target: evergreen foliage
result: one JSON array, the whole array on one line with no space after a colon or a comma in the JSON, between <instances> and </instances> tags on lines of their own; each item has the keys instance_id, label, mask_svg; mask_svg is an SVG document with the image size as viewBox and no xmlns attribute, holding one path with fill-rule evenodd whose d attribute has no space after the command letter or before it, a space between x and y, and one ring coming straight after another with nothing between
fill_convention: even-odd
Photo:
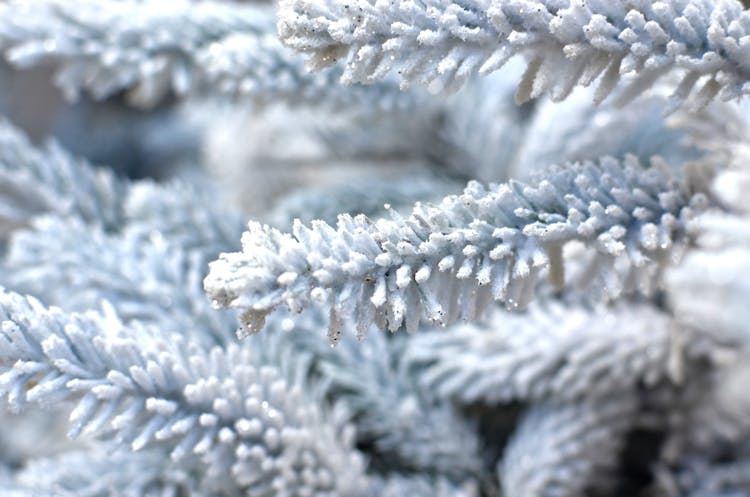
<instances>
[{"instance_id":1,"label":"evergreen foliage","mask_svg":"<svg viewBox=\"0 0 750 497\"><path fill-rule=\"evenodd\" d=\"M272 2L230 0L9 0L0 4L0 83L9 99L0 101L0 229L0 497L606 497L750 497L750 310L750 187L749 144L750 15L737 0L283 0ZM118 161L112 126L124 124L154 118L134 138L201 153L176 154L140 180L76 155L43 132L78 119L97 122L96 135L69 133L67 140L98 143ZM72 103L61 112L37 86L50 78Z\"/></svg>"}]
</instances>

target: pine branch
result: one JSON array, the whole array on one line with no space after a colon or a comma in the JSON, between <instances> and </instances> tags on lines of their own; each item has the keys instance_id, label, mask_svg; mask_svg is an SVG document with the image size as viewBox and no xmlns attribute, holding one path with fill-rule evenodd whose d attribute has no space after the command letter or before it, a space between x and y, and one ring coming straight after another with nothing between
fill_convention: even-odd
<instances>
[{"instance_id":1,"label":"pine branch","mask_svg":"<svg viewBox=\"0 0 750 497\"><path fill-rule=\"evenodd\" d=\"M389 73L397 71L404 85L416 83L451 89L456 88L474 73L486 74L500 68L513 56L524 53L530 63L519 86L516 98L520 103L549 92L555 100L563 100L576 85L588 85L599 78L595 101L600 102L615 88L620 88L619 101L623 103L636 96L665 74L678 70L683 76L673 95L680 101L693 92L700 103L718 96L726 100L747 94L747 82L750 77L746 59L749 15L736 0L671 0L656 2L633 0L523 0L395 2L391 3L366 0L328 0L324 3L307 0L283 0L278 31L283 42L296 50L311 54L310 65L316 68L328 66L344 58L346 66L342 79L345 83L378 81ZM623 76L630 76L629 81L621 82Z\"/></svg>"},{"instance_id":2,"label":"pine branch","mask_svg":"<svg viewBox=\"0 0 750 497\"><path fill-rule=\"evenodd\" d=\"M581 308L561 307L553 304L545 307L534 306L525 313L511 314L498 311L492 314L483 325L467 325L420 334L411 338L403 353L405 362L418 378L425 391L432 392L439 398L450 398L466 404L480 401L491 404L552 399L572 402L612 395L617 392L629 392L639 385L651 386L666 379L679 379L679 367L691 352L681 350L683 341L689 349L690 336L676 337L669 317L646 305L631 305L593 312Z\"/></svg>"},{"instance_id":3,"label":"pine branch","mask_svg":"<svg viewBox=\"0 0 750 497\"><path fill-rule=\"evenodd\" d=\"M84 311L98 308L102 300L108 300L124 322L137 321L153 324L165 333L183 333L209 344L222 344L228 342L235 319L233 315L214 311L202 291L201 281L205 275L205 264L215 253L213 244L183 250L180 238L169 238L167 233L157 231L159 224L131 222L121 234L108 234L73 219L46 217L37 220L33 225L34 229L18 233L12 238L3 268L3 279L6 285L17 291L32 294L50 304L59 306L68 311ZM158 217L160 212L153 210L152 215Z\"/></svg>"},{"instance_id":4,"label":"pine branch","mask_svg":"<svg viewBox=\"0 0 750 497\"><path fill-rule=\"evenodd\" d=\"M133 323L125 328L110 308L106 314L68 315L57 309L45 309L38 301L13 294L1 294L3 327L0 336L0 389L13 407L20 408L31 402L46 405L78 400L71 414L71 437L85 432L114 438L118 444L128 444L134 450L160 446L175 462L199 468L209 487L214 486L231 494L245 489L248 493L289 492L310 495L358 495L364 484L361 457L351 449L351 437L333 417L326 417L319 407L303 398L303 385L289 383L295 378L304 378L304 374L284 375L277 367L254 360L254 352L246 347L213 348L210 352L178 335L167 337L155 330Z\"/></svg>"},{"instance_id":5,"label":"pine branch","mask_svg":"<svg viewBox=\"0 0 750 497\"><path fill-rule=\"evenodd\" d=\"M685 224L705 203L704 195L692 195L661 167L643 168L631 157L622 164L612 159L552 169L536 187L514 182L486 189L476 183L470 183L463 195L446 197L439 205L417 205L408 219L393 214L394 219L373 221L363 216L340 215L336 228L315 221L309 228L297 223L291 235L252 222L243 237L243 252L224 254L212 264L203 285L216 306L242 308L240 335L260 331L266 316L284 302L297 312L317 300L330 310L329 338L336 343L345 321L353 320L360 336L366 333L373 322L380 329L398 330L402 325L414 332L422 319L445 325L460 319L475 320L493 298L516 310L527 306L541 272L548 267L551 281L556 285L564 283L561 252L567 242L577 240L596 250L601 259L598 269L614 264L616 257L624 258L636 273L651 275L683 241ZM631 283L640 282L635 274Z\"/></svg>"},{"instance_id":6,"label":"pine branch","mask_svg":"<svg viewBox=\"0 0 750 497\"><path fill-rule=\"evenodd\" d=\"M216 1L196 2L184 0L168 2L127 0L102 2L93 0L70 2L62 0L43 0L32 2L13 0L0 6L0 47L10 62L19 67L29 67L49 59L61 62L56 82L70 99L76 98L81 90L86 90L98 100L127 89L132 104L149 108L170 94L185 96L198 93L214 93L251 98L263 102L273 99L323 101L331 103L364 99L374 105L385 94L396 94L397 88L387 82L374 90L360 89L341 91L332 86L337 71L314 75L306 73L299 58L291 57L274 36L274 15L268 6L242 5Z\"/></svg>"},{"instance_id":7,"label":"pine branch","mask_svg":"<svg viewBox=\"0 0 750 497\"><path fill-rule=\"evenodd\" d=\"M413 377L404 370L401 357L407 342L397 339L392 340L380 333L375 333L366 341L360 343L351 335L345 336L337 348L328 347L315 333L323 319L312 320L296 319L294 327L283 339L293 343L294 349L312 354L313 365L318 371L327 397L341 403L348 419L357 426L358 443L373 447L373 451L392 470L443 475L457 481L476 479L482 473L481 444L474 426L465 419L448 403L429 400L419 393ZM252 343L259 338L272 334L254 336Z\"/></svg>"},{"instance_id":8,"label":"pine branch","mask_svg":"<svg viewBox=\"0 0 750 497\"><path fill-rule=\"evenodd\" d=\"M406 496L415 497L477 497L480 495L478 490L475 485L468 483L462 485L458 485L444 478L433 478L421 476L408 476L396 474L381 479L374 484L371 490L371 497L402 497Z\"/></svg>"},{"instance_id":9,"label":"pine branch","mask_svg":"<svg viewBox=\"0 0 750 497\"><path fill-rule=\"evenodd\" d=\"M10 231L27 224L34 216L48 212L63 216L74 216L85 222L96 224L107 230L116 230L122 221L121 204L128 190L127 185L114 177L109 170L95 168L84 160L75 158L53 142L43 148L34 147L23 133L5 121L0 123L0 234L4 239Z\"/></svg>"},{"instance_id":10,"label":"pine branch","mask_svg":"<svg viewBox=\"0 0 750 497\"><path fill-rule=\"evenodd\" d=\"M673 165L682 165L701 156L702 152L685 140L685 130L670 126L670 121L665 121L664 112L671 106L668 94L671 90L667 84L657 83L649 93L641 97L637 104L619 108L611 102L605 102L592 109L591 102L594 93L592 88L576 88L564 102L554 102L544 98L538 101L524 131L510 176L521 180L545 169L548 164L563 161L577 161L592 160L603 155L622 156L629 153L644 161L657 155ZM726 109L732 105L719 105L715 101L714 106Z\"/></svg>"},{"instance_id":11,"label":"pine branch","mask_svg":"<svg viewBox=\"0 0 750 497\"><path fill-rule=\"evenodd\" d=\"M41 458L30 461L0 493L4 497L10 488L22 495L44 496L107 497L198 497L211 495L201 493L197 487L195 476L170 466L170 461L158 449L136 453L121 451L110 453L99 448L77 452L69 452L53 458Z\"/></svg>"},{"instance_id":12,"label":"pine branch","mask_svg":"<svg viewBox=\"0 0 750 497\"><path fill-rule=\"evenodd\" d=\"M637 408L636 400L632 393L594 403L588 402L565 404L545 403L534 406L527 412L506 448L498 470L504 496L574 497L588 494L587 490L608 481L618 462L618 455Z\"/></svg>"},{"instance_id":13,"label":"pine branch","mask_svg":"<svg viewBox=\"0 0 750 497\"><path fill-rule=\"evenodd\" d=\"M232 249L238 245L237 236L243 231L243 216L233 209L222 204L219 192L182 181L171 181L167 183L157 183L146 180L132 182L123 206L124 218L121 230L126 238L140 236L155 243L164 243L184 252L195 251L200 252L203 257L213 257L220 252Z\"/></svg>"},{"instance_id":14,"label":"pine branch","mask_svg":"<svg viewBox=\"0 0 750 497\"><path fill-rule=\"evenodd\" d=\"M61 218L69 218L111 233L128 230L134 233L139 229L143 237L158 235L184 250L199 249L208 256L234 247L242 226L239 214L216 204L216 197L209 190L178 181L160 184L147 180L129 181L115 177L108 169L95 167L82 158L75 157L54 142L44 147L35 147L21 130L6 122L0 122L0 232L6 239L12 231L29 225L33 218L46 214Z\"/></svg>"}]
</instances>

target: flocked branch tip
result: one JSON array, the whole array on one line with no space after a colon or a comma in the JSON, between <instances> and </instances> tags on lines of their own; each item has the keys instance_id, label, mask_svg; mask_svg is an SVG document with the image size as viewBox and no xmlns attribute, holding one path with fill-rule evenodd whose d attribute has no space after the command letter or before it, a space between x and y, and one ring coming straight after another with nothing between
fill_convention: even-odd
<instances>
[{"instance_id":1,"label":"flocked branch tip","mask_svg":"<svg viewBox=\"0 0 750 497\"><path fill-rule=\"evenodd\" d=\"M282 41L296 50L310 54L310 65L315 68L328 66L342 58L347 59L343 82L373 82L396 70L404 84L416 83L454 89L475 73L485 74L500 68L513 56L523 53L529 60L528 68L519 85L517 97L519 103L548 92L556 99L564 99L576 85L588 85L599 79L596 101L602 101L615 87L624 86L619 99L625 102L653 84L660 77L677 68L684 78L675 88L675 96L681 101L694 90L699 101L707 102L718 95L726 99L748 94L750 71L748 64L750 16L736 0L667 0L655 2L636 0L439 0L390 2L382 0L283 0L278 28ZM623 76L631 78L624 84L620 83Z\"/></svg>"},{"instance_id":2,"label":"flocked branch tip","mask_svg":"<svg viewBox=\"0 0 750 497\"><path fill-rule=\"evenodd\" d=\"M636 269L658 266L680 238L694 208L704 205L704 195L692 195L662 167L644 168L631 156L622 163L611 158L553 169L534 187L514 181L487 189L472 181L462 195L448 196L438 205L418 204L406 219L393 211L391 219L372 220L364 216L340 215L336 228L320 221L307 226L297 222L290 235L252 221L242 239L243 252L223 254L212 264L203 285L216 306L243 309L241 334L260 331L267 315L283 303L297 313L314 301L322 304L330 310L329 337L335 344L348 321L363 336L374 323L380 329L415 331L421 319L444 326L459 319L476 320L490 301L502 301L511 309L523 308L532 298L535 284L546 268L553 285L563 285L562 246L576 239L594 249L605 265L623 257Z\"/></svg>"}]
</instances>

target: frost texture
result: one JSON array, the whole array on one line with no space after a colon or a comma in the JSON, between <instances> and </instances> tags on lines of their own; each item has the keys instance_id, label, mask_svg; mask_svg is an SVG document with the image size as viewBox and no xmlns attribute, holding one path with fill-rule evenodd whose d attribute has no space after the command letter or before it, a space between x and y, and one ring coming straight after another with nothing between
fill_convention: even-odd
<instances>
[{"instance_id":1,"label":"frost texture","mask_svg":"<svg viewBox=\"0 0 750 497\"><path fill-rule=\"evenodd\" d=\"M476 478L482 473L481 444L473 424L466 421L450 403L431 400L414 386L414 377L405 371L402 357L407 344L402 340L390 340L381 333L372 333L366 341L359 342L351 335L345 335L336 349L329 348L318 335L314 326L304 324L303 329L290 331L297 348L312 353L328 396L343 403L346 417L356 424L360 443L373 444L378 455L388 462L389 466L406 471L418 471L449 476L458 481Z\"/></svg>"},{"instance_id":2,"label":"frost texture","mask_svg":"<svg viewBox=\"0 0 750 497\"><path fill-rule=\"evenodd\" d=\"M16 288L22 288L70 310L97 309L102 297L112 300L111 308L127 326L142 327L144 322L151 338L167 340L190 338L195 356L209 354L196 343L227 345L234 317L228 321L211 310L200 285L205 262L218 247L235 240L239 232L230 217L214 219L196 204L196 191L178 184L157 185L148 181L131 184L123 208L125 220L117 233L108 233L74 218L63 219L54 216L38 217L28 229L15 233L10 246L4 278ZM336 419L354 421L361 430L359 439L374 441L383 457L400 459L404 468L438 472L467 478L478 474L481 463L477 454L479 443L471 427L448 405L436 408L434 403L415 397L410 380L399 373L391 361L397 357L395 350L384 355L368 369L369 374L355 379L346 372L363 360L357 344L349 343L351 356L343 357L326 347L314 333L322 325L319 319L295 323L295 333L284 333L279 329L265 340L245 344L252 352L242 356L219 359L217 347L213 355L217 361L235 364L273 365L291 383L319 395L328 395L338 403L343 398L349 399L349 406L338 408ZM368 357L378 357L377 352L390 349L385 342L373 340ZM407 396L401 416L393 416L392 405L402 394ZM219 430L219 444L234 443L226 430ZM450 437L439 436L447 425L456 426ZM182 459L172 467L161 469L167 473L187 464ZM116 444L133 444L128 437L115 437ZM149 423L149 417L128 419L134 424ZM65 397L66 384L61 382L57 394ZM69 475L70 481L86 480L82 475ZM317 380L309 373L308 366L317 370ZM115 416L100 407L101 416ZM186 466L195 469L194 462Z\"/></svg>"},{"instance_id":3,"label":"frost texture","mask_svg":"<svg viewBox=\"0 0 750 497\"><path fill-rule=\"evenodd\" d=\"M122 234L109 234L89 228L79 222L48 217L39 219L34 225L34 230L18 233L10 244L2 278L6 284L20 291L29 293L70 311L83 311L97 308L102 299L112 302L120 319L127 321L142 321L157 325L166 332L180 332L187 329L194 329L212 343L226 343L234 317L214 312L203 295L201 282L205 274L205 265L211 253L207 254L202 250L185 250L165 242L159 231L153 233L134 224ZM173 238L172 243L178 243L178 238Z\"/></svg>"},{"instance_id":4,"label":"frost texture","mask_svg":"<svg viewBox=\"0 0 750 497\"><path fill-rule=\"evenodd\" d=\"M719 174L714 183L714 190L726 208L723 212L716 210L703 214L694 221L692 228L696 234L699 249L691 252L679 267L669 273L667 282L673 307L680 318L707 331L719 331L741 337L750 338L750 310L746 304L750 295L750 283L744 275L750 268L750 207L746 193L750 187L750 171L745 160L750 156L746 141L735 147L734 167L728 169Z\"/></svg>"},{"instance_id":5,"label":"frost texture","mask_svg":"<svg viewBox=\"0 0 750 497\"><path fill-rule=\"evenodd\" d=\"M53 145L37 147L10 125L0 125L0 256L0 388L0 496L69 497L399 497L746 496L750 409L746 297L748 110L745 94L748 13L729 0L614 1L488 0L481 3L283 0L280 25L274 26L274 6L251 1L11 0L0 3L0 50L12 64L0 66L0 109L37 140L60 128L72 150L108 151L113 160L158 179L119 178ZM276 27L317 65L333 63L329 71L305 75L302 58L273 37ZM82 96L79 108L38 89L54 72L70 96ZM398 92L400 82L462 92L435 98L419 88ZM244 334L264 326L267 331L237 343L233 334L241 310ZM332 84L342 77L372 84L347 88ZM80 121L92 118L97 129L81 134ZM247 217L256 221L239 245ZM442 198L471 181L464 194Z\"/></svg>"},{"instance_id":6,"label":"frost texture","mask_svg":"<svg viewBox=\"0 0 750 497\"><path fill-rule=\"evenodd\" d=\"M441 330L417 335L408 342L405 359L427 391L439 397L455 399L463 403L482 402L491 404L552 399L571 402L610 395L614 392L629 392L639 385L653 385L677 374L682 357L681 340L690 343L690 337L675 336L668 317L647 306L621 306L608 311L591 312L584 309L533 306L525 313L512 314L496 311L483 324L455 327L448 331Z\"/></svg>"},{"instance_id":7,"label":"frost texture","mask_svg":"<svg viewBox=\"0 0 750 497\"><path fill-rule=\"evenodd\" d=\"M404 496L421 497L476 497L480 494L476 486L470 484L458 485L445 478L413 477L397 475L377 482L373 485L371 492L372 497L400 497Z\"/></svg>"},{"instance_id":8,"label":"frost texture","mask_svg":"<svg viewBox=\"0 0 750 497\"><path fill-rule=\"evenodd\" d=\"M115 229L122 220L121 202L128 188L108 170L96 168L84 160L76 158L53 142L43 149L33 147L21 132L6 122L1 122L0 127L0 205L0 233L4 239L11 230L27 224L35 215L47 212L53 212L60 215L73 215L89 223L97 224L106 229Z\"/></svg>"},{"instance_id":9,"label":"frost texture","mask_svg":"<svg viewBox=\"0 0 750 497\"><path fill-rule=\"evenodd\" d=\"M487 188L471 182L462 195L446 197L439 205L418 204L408 219L393 213L393 220L372 221L368 217L341 215L335 228L324 223L296 224L291 235L251 222L243 238L243 252L225 254L211 264L204 288L217 305L243 309L241 335L261 330L266 315L285 302L291 310L301 310L313 300L323 302L330 311L329 339L335 343L339 338L345 321L353 321L360 336L374 323L381 329L416 331L421 319L445 325L460 319L476 320L491 300L503 301L511 310L526 307L541 272L549 268L550 278L556 286L564 284L561 251L564 244L577 239L598 250L604 266L624 255L633 267L630 285L641 284L682 240L686 223L705 202L703 196L694 196L660 167L644 168L631 157L623 163L610 159L553 169L534 187L515 182Z\"/></svg>"},{"instance_id":10,"label":"frost texture","mask_svg":"<svg viewBox=\"0 0 750 497\"><path fill-rule=\"evenodd\" d=\"M317 406L303 400L301 385L290 384L275 366L254 365L253 352L247 347L231 346L206 350L185 340L184 336L163 334L136 323L125 328L110 309L106 314L68 315L56 309L46 309L37 301L6 292L2 297L2 340L0 344L0 389L13 408L21 408L30 402L49 406L64 400L76 400L70 415L71 436L87 433L106 435L137 450L161 446L174 462L194 458L209 487L246 489L250 492L301 492L311 495L357 495L364 484L361 457L351 450L351 435L339 435L341 427L329 423Z\"/></svg>"},{"instance_id":11,"label":"frost texture","mask_svg":"<svg viewBox=\"0 0 750 497\"><path fill-rule=\"evenodd\" d=\"M0 494L4 497L11 487L19 496L32 495L42 497L65 496L86 497L176 497L180 495L187 497L196 497L194 477L178 469L168 468L168 462L159 451L145 451L138 453L129 453L122 451L112 454L97 450L89 452L72 451L58 457L42 458L35 460L21 471L15 477Z\"/></svg>"},{"instance_id":12,"label":"frost texture","mask_svg":"<svg viewBox=\"0 0 750 497\"><path fill-rule=\"evenodd\" d=\"M524 416L512 439L508 443L498 470L504 496L519 497L533 495L543 497L571 497L583 495L592 487L600 486L617 464L617 455L624 442L624 436L630 425L637 403L631 395L623 395L604 402L563 404L542 403L530 409Z\"/></svg>"},{"instance_id":13,"label":"frost texture","mask_svg":"<svg viewBox=\"0 0 750 497\"><path fill-rule=\"evenodd\" d=\"M748 27L750 16L737 0L669 0L654 2L635 0L522 0L397 2L393 3L364 0L329 0L322 2L307 0L283 0L278 30L282 41L296 50L311 54L310 65L323 68L345 58L346 66L342 82L373 82L396 70L404 84L414 82L440 88L456 88L474 73L484 74L497 70L516 54L523 54L530 60L515 97L520 103L549 92L555 100L563 100L576 85L589 85L598 79L595 102L600 102L619 86L618 102L624 103L636 96L666 74L678 70L683 78L673 91L676 99L685 99L692 91L698 101L704 103L718 96L726 100L748 93Z\"/></svg>"},{"instance_id":14,"label":"frost texture","mask_svg":"<svg viewBox=\"0 0 750 497\"><path fill-rule=\"evenodd\" d=\"M128 0L108 3L104 10L98 1L43 0L32 2L13 0L0 7L0 47L10 62L21 67L28 67L49 59L60 61L61 67L56 77L57 83L70 99L76 98L81 90L86 90L99 100L123 90L128 90L130 102L140 107L152 107L171 93L180 96L210 92L265 101L279 98L306 101L338 99L342 101L373 97L369 101L376 102L389 94L398 95L394 84L382 84L374 90L329 91L337 71L313 75L306 72L300 59L289 56L274 34L274 15L268 6L234 5L216 1L196 2L181 0L168 2Z\"/></svg>"}]
</instances>

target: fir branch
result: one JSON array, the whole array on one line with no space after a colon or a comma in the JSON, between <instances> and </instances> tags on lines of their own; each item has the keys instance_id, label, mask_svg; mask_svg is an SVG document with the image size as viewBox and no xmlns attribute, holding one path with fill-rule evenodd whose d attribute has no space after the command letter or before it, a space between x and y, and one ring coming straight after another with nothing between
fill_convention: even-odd
<instances>
[{"instance_id":1,"label":"fir branch","mask_svg":"<svg viewBox=\"0 0 750 497\"><path fill-rule=\"evenodd\" d=\"M683 100L693 91L700 102L707 102L717 95L726 100L747 94L750 75L746 58L749 15L737 0L671 0L656 2L633 0L523 0L395 2L391 3L368 0L283 0L278 30L283 42L298 51L309 53L311 67L325 67L345 58L344 82L374 82L397 70L404 85L413 82L451 89L459 86L474 73L485 74L496 70L517 54L525 54L530 61L515 98L521 102L549 92L555 100L564 99L576 85L588 85L599 78L595 101L600 102L615 88L620 87L619 101L623 103L649 87L660 77L677 69L684 76L674 92L675 99ZM633 76L624 85L620 79L627 75Z\"/></svg>"},{"instance_id":2,"label":"fir branch","mask_svg":"<svg viewBox=\"0 0 750 497\"><path fill-rule=\"evenodd\" d=\"M294 492L310 495L357 495L365 489L361 457L351 449L352 437L333 417L326 417L319 406L305 402L303 385L290 383L295 378L304 378L304 373L286 377L277 367L254 360L254 352L247 347L213 348L210 352L178 335L168 337L136 322L124 327L110 307L105 314L68 315L57 309L46 309L37 301L14 294L1 294L3 329L0 335L0 389L13 407L20 408L31 402L46 405L74 399L78 403L71 413L71 435L90 433L114 438L118 444L128 444L134 451L159 446L184 467L199 467L207 485L233 494L241 490L254 494Z\"/></svg>"},{"instance_id":3,"label":"fir branch","mask_svg":"<svg viewBox=\"0 0 750 497\"><path fill-rule=\"evenodd\" d=\"M532 298L533 290L542 270L548 268L553 284L564 284L561 251L565 244L576 239L595 249L602 259L598 268L613 264L616 257L624 257L636 271L649 275L673 254L684 238L685 223L705 204L705 196L692 194L661 167L643 168L631 156L622 163L612 159L552 169L536 187L514 182L485 189L477 183L470 183L463 195L446 197L438 206L417 204L410 217L375 221L363 216L340 215L336 228L316 221L309 228L297 222L291 236L253 222L243 237L243 252L224 254L212 264L203 285L216 306L242 308L240 335L256 332L262 328L266 315L285 302L293 310L300 311L313 301L322 302L330 311L329 338L337 342L345 321L353 320L360 336L374 323L381 329L398 330L404 324L409 331L417 330L420 318L439 324L450 324L458 319L475 320L493 298L516 310L525 307Z\"/></svg>"},{"instance_id":4,"label":"fir branch","mask_svg":"<svg viewBox=\"0 0 750 497\"><path fill-rule=\"evenodd\" d=\"M176 180L162 184L148 180L132 181L115 177L109 169L95 167L84 159L73 156L53 141L45 147L34 146L23 132L8 122L0 122L0 227L5 238L16 229L28 226L35 217L46 215L71 219L111 233L125 230L140 231L142 236L159 236L184 250L199 249L208 256L233 247L242 228L240 214L216 204L215 197L209 189Z\"/></svg>"},{"instance_id":5,"label":"fir branch","mask_svg":"<svg viewBox=\"0 0 750 497\"><path fill-rule=\"evenodd\" d=\"M205 263L215 254L213 242L206 247L189 243L193 249L183 249L180 238L171 238L157 229L159 224L131 222L121 234L108 234L73 219L43 217L33 224L34 229L17 233L12 239L3 266L3 279L6 285L17 291L32 294L50 304L59 306L68 311L84 311L98 308L102 299L111 302L119 317L126 322L139 321L155 325L165 333L185 333L210 344L227 343L233 327L234 315L213 311L202 290L201 282L205 274ZM159 211L152 211L152 215L159 216Z\"/></svg>"},{"instance_id":6,"label":"fir branch","mask_svg":"<svg viewBox=\"0 0 750 497\"><path fill-rule=\"evenodd\" d=\"M306 99L329 102L365 99L371 103L378 102L384 94L397 95L397 88L386 82L374 90L356 89L349 91L332 90L331 82L337 71L315 75L307 74L299 58L291 57L274 36L274 16L269 6L243 5L215 1L197 2L182 0L165 3L157 1L84 1L44 0L29 2L16 0L0 5L0 47L10 62L20 67L28 67L50 59L61 62L56 81L70 99L76 98L81 90L86 90L99 100L128 89L131 103L149 108L171 93L180 96L210 92L246 97L265 102L271 99Z\"/></svg>"},{"instance_id":7,"label":"fir branch","mask_svg":"<svg viewBox=\"0 0 750 497\"><path fill-rule=\"evenodd\" d=\"M685 359L681 343L690 343L690 336L676 336L669 317L646 305L619 306L613 309L593 312L584 309L551 304L545 307L534 306L525 313L494 312L482 325L467 325L420 334L412 338L407 344L403 359L419 380L424 390L440 398L450 398L466 404L480 401L490 404L551 399L574 402L630 391L639 385L651 386L668 378L679 379L679 367Z\"/></svg>"},{"instance_id":8,"label":"fir branch","mask_svg":"<svg viewBox=\"0 0 750 497\"><path fill-rule=\"evenodd\" d=\"M542 171L552 162L593 160L606 154L619 157L629 153L644 161L657 155L673 165L682 165L701 156L702 152L685 140L685 130L671 126L664 120L664 112L670 105L668 84L657 84L652 91L640 98L637 104L619 108L611 102L605 102L595 108L590 105L594 93L592 88L576 88L564 102L554 102L544 98L538 101L533 113L525 127L512 170L514 178L523 179ZM725 108L731 105L717 106Z\"/></svg>"},{"instance_id":9,"label":"fir branch","mask_svg":"<svg viewBox=\"0 0 750 497\"><path fill-rule=\"evenodd\" d=\"M109 301L121 320L146 322L155 325L163 336L175 333L209 344L226 344L236 316L215 313L200 289L204 259L199 252L185 252L163 243L126 234L114 236L95 231L79 223L47 218L36 223L37 230L18 234L13 240L5 270L7 280L16 289L33 294L67 310L78 311L96 308L103 298ZM325 324L311 316L311 320L295 323L296 333L273 333L274 339L248 344L269 351L268 363L274 364L285 355L297 358L310 353L313 364L320 370L332 400L347 400L349 418L358 425L360 438L375 442L377 449L395 464L396 459L409 467L438 468L446 474L477 473L480 463L477 456L479 444L469 426L447 405L438 410L433 404L413 396L414 387L392 367L391 359L394 355L382 338L361 352L352 342L345 346L346 351L333 351L321 344L314 332ZM367 360L372 361L367 369L352 377L352 372ZM447 423L454 427L450 437L440 436ZM270 352L273 347L292 347L286 354ZM392 413L395 404L405 405L400 416ZM315 337L314 344L307 337Z\"/></svg>"},{"instance_id":10,"label":"fir branch","mask_svg":"<svg viewBox=\"0 0 750 497\"><path fill-rule=\"evenodd\" d=\"M220 252L232 249L237 245L237 236L243 231L243 218L240 213L223 205L216 200L222 198L218 192L188 182L175 180L165 183L158 183L147 180L133 182L122 205L124 221L121 227L121 232L127 232L126 238L140 236L155 243L163 243L185 252L198 251L205 257L213 257Z\"/></svg>"},{"instance_id":11,"label":"fir branch","mask_svg":"<svg viewBox=\"0 0 750 497\"><path fill-rule=\"evenodd\" d=\"M316 328L321 328L323 319L308 322L304 319L295 320L294 329L283 338L292 343L294 348L312 354L313 366L318 372L328 398L339 402L347 418L356 425L359 443L373 448L373 453L392 470L444 475L458 481L477 479L482 473L481 445L474 426L461 416L449 403L432 401L419 392L413 376L404 369L401 357L407 342L400 339L390 339L381 333L375 333L366 341L359 343L351 334L344 337L337 348L328 347L315 333ZM252 343L259 338L270 335L254 336Z\"/></svg>"},{"instance_id":12,"label":"fir branch","mask_svg":"<svg viewBox=\"0 0 750 497\"><path fill-rule=\"evenodd\" d=\"M75 222L44 217L35 224L36 230L20 233L13 240L5 270L7 281L17 290L29 292L51 304L61 306L70 311L81 311L94 308L105 298L124 322L138 321L154 325L164 337L177 332L189 339L210 345L230 343L228 334L236 317L232 314L219 314L212 310L201 289L205 257L198 251L184 251L161 240L144 239L129 227L120 235L107 235ZM296 321L294 333L272 333L272 339L252 342L248 346L264 351L264 362L280 367L282 358L299 360L306 355L310 355L311 366L317 369L331 401L346 401L347 418L357 424L359 439L365 443L375 443L375 450L394 465L457 475L477 474L480 470L479 444L473 429L448 405L437 406L414 395L415 386L396 369L392 359L398 355L383 338L375 339L362 350L351 340L340 350L333 351L320 342L315 332L324 326L322 320L311 314L309 320ZM454 426L449 436L442 434L446 425Z\"/></svg>"},{"instance_id":13,"label":"fir branch","mask_svg":"<svg viewBox=\"0 0 750 497\"><path fill-rule=\"evenodd\" d=\"M22 495L44 496L107 497L209 497L198 489L195 476L185 473L177 467L173 467L161 451L153 450L136 453L121 451L109 453L100 447L84 451L69 452L56 457L41 458L32 460L20 471L0 494L6 497L5 491L12 487Z\"/></svg>"},{"instance_id":14,"label":"fir branch","mask_svg":"<svg viewBox=\"0 0 750 497\"><path fill-rule=\"evenodd\" d=\"M370 497L402 497L406 496L415 497L479 497L479 491L473 483L458 484L442 477L409 476L394 474L387 477L376 479L371 488Z\"/></svg>"},{"instance_id":15,"label":"fir branch","mask_svg":"<svg viewBox=\"0 0 750 497\"><path fill-rule=\"evenodd\" d=\"M61 216L73 216L85 222L98 225L107 230L116 230L122 221L121 204L128 191L127 184L119 180L108 170L95 168L85 160L74 157L53 142L42 148L34 147L23 133L5 121L0 123L0 233L4 239L9 232L21 226L27 225L34 216L44 213L54 213Z\"/></svg>"},{"instance_id":16,"label":"fir branch","mask_svg":"<svg viewBox=\"0 0 750 497\"><path fill-rule=\"evenodd\" d=\"M600 486L602 482L611 481L608 477L616 467L619 453L638 407L637 402L632 392L624 395L597 402L582 402L567 404L543 403L532 407L525 415L505 449L498 471L504 496L575 497L587 494L587 490Z\"/></svg>"},{"instance_id":17,"label":"fir branch","mask_svg":"<svg viewBox=\"0 0 750 497\"><path fill-rule=\"evenodd\" d=\"M69 310L83 310L97 307L101 299L109 299L121 319L148 322L158 326L160 333L179 332L194 339L206 336L208 343L227 343L226 331L232 328L224 317L212 311L200 288L202 262L208 253L231 232L231 223L224 230L207 222L201 208L195 209L191 189L168 188L147 182L134 184L126 202L127 223L119 234L106 234L86 226L76 220L40 219L34 225L35 230L19 233L14 237L5 270L6 279L14 288L33 293L47 302L62 306ZM364 419L352 419L365 429L361 436L375 438L380 451L390 457L398 456L408 466L443 467L446 473L478 472L478 458L467 457L467 446L478 443L469 428L453 430L454 438L437 437L447 423L462 426L463 421L448 408L432 410L432 405L424 403L415 405L420 409L418 417L392 415L390 402L399 400L392 394L404 392L405 380L389 369L383 371L373 368L373 374L350 386L350 397L373 403L364 413ZM286 342L291 345L321 326L320 320L306 324L298 323L296 327L308 328L293 336L276 334L276 343L265 341L256 345L265 350ZM342 369L353 364L324 347L315 349L314 363L327 365L325 371L334 376L333 364L343 362ZM297 358L307 351L299 347L285 355ZM332 384L340 384L345 375L338 374L327 380ZM196 239L191 235L193 227L206 225ZM267 361L274 364L285 354L275 354ZM364 411L359 410L348 415L355 418ZM383 375L396 382L383 381Z\"/></svg>"}]
</instances>

